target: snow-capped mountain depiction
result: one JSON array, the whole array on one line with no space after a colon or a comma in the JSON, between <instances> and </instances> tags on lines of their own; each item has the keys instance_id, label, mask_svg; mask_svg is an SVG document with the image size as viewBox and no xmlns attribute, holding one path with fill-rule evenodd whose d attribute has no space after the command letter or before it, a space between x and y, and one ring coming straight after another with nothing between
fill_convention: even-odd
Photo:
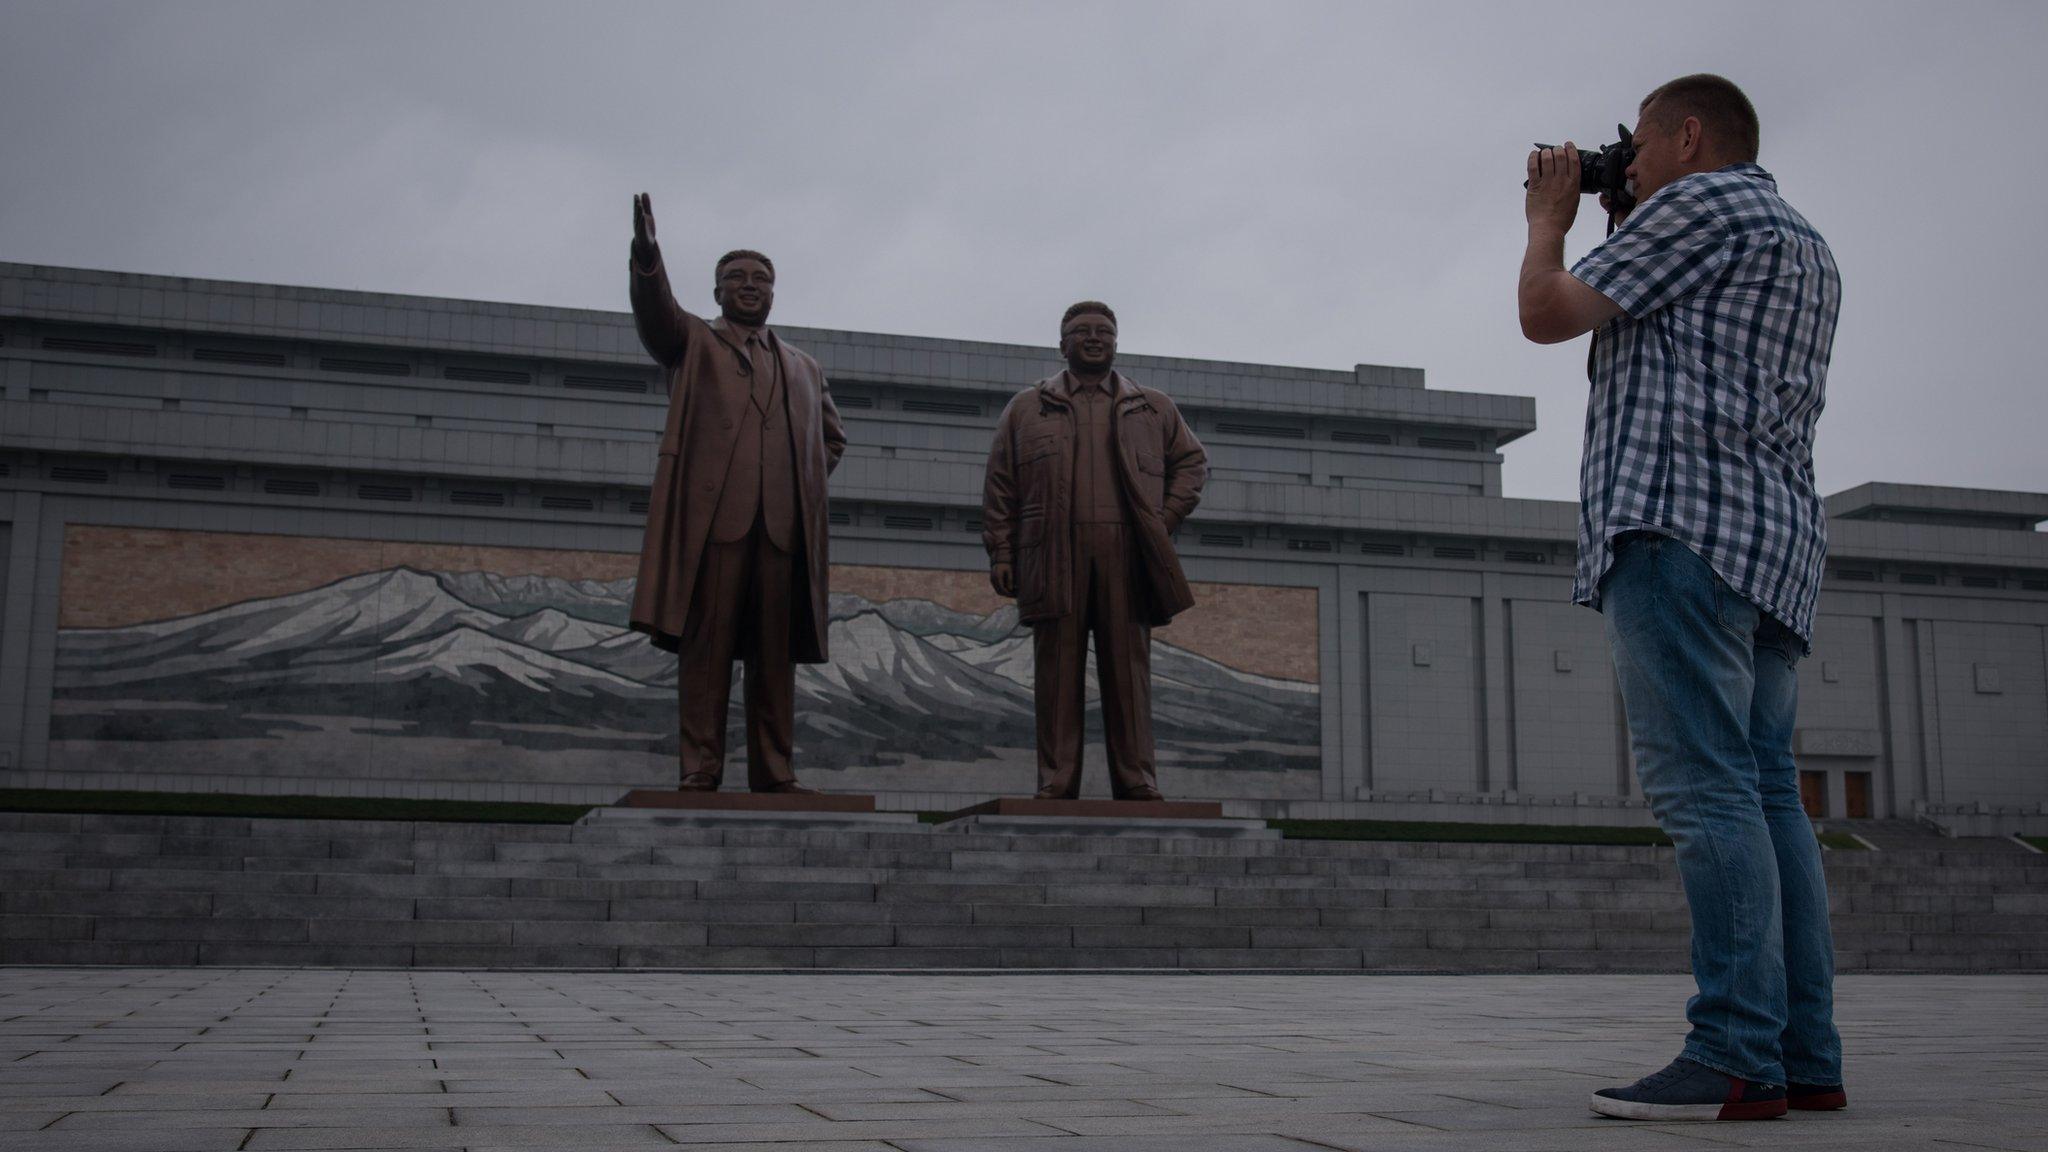
<instances>
[{"instance_id":1,"label":"snow-capped mountain depiction","mask_svg":"<svg viewBox=\"0 0 2048 1152\"><path fill-rule=\"evenodd\" d=\"M624 626L633 584L477 572L431 573L403 567L353 576L318 588L245 602L185 617L108 629L64 629L59 635L52 739L94 741L310 740L337 717L384 738L451 737L540 750L569 747L674 752L676 660ZM830 601L830 664L798 667L798 746L806 765L823 769L905 762L973 762L1034 746L1031 638L1010 605L984 617L918 598L882 602L837 593ZM1170 644L1154 643L1154 718L1162 762L1207 763L1227 746L1232 770L1319 767L1320 700L1317 685L1250 675ZM735 758L744 747L736 714L729 745Z\"/></svg>"},{"instance_id":2,"label":"snow-capped mountain depiction","mask_svg":"<svg viewBox=\"0 0 2048 1152\"><path fill-rule=\"evenodd\" d=\"M622 628L626 625L635 581L632 576L609 582L590 580L571 580L535 575L501 576L493 572L438 573L439 582L453 595L471 605L505 616L520 616L549 606L579 618L612 623Z\"/></svg>"}]
</instances>

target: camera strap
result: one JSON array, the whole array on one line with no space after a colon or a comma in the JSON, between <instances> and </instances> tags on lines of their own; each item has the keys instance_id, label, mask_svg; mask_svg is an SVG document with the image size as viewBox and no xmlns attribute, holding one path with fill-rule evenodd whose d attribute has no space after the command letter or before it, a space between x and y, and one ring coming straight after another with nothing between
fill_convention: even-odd
<instances>
[{"instance_id":1,"label":"camera strap","mask_svg":"<svg viewBox=\"0 0 2048 1152\"><path fill-rule=\"evenodd\" d=\"M1590 385L1596 383L1595 376L1595 369L1597 354L1598 326L1591 334L1586 365L1586 373ZM1614 216L1610 213L1607 218L1606 231L1606 236L1611 238L1617 227Z\"/></svg>"}]
</instances>

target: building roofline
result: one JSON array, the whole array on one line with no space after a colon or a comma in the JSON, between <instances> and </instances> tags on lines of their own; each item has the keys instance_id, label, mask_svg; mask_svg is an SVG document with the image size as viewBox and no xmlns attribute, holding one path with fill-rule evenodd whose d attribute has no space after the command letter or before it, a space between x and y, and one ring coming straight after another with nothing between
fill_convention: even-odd
<instances>
[{"instance_id":1,"label":"building roofline","mask_svg":"<svg viewBox=\"0 0 2048 1152\"><path fill-rule=\"evenodd\" d=\"M2029 527L2048 520L2048 493L2022 491L1881 482L1868 482L1825 497L1826 511L1830 518L1874 519L1893 512L1905 517L1921 514L1991 518L2025 522Z\"/></svg>"},{"instance_id":2,"label":"building roofline","mask_svg":"<svg viewBox=\"0 0 2048 1152\"><path fill-rule=\"evenodd\" d=\"M198 331L264 337L643 365L647 361L627 312L0 262L0 316L90 325ZM1347 370L1129 354L1121 362L1187 404L1479 428L1493 432L1498 446L1535 429L1534 399L1510 395L1426 390L1421 369L1363 364ZM1018 389L1058 368L1056 348L1042 346L777 325L779 330L819 358L833 378L905 381L979 389ZM1289 395L1270 399L1257 393L1261 382L1287 385Z\"/></svg>"}]
</instances>

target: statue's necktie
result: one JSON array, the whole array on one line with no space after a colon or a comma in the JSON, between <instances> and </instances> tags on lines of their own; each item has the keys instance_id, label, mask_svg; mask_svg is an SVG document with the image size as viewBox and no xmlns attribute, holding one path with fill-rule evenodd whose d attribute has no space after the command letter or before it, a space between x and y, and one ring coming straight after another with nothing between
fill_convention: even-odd
<instances>
[{"instance_id":1,"label":"statue's necktie","mask_svg":"<svg viewBox=\"0 0 2048 1152\"><path fill-rule=\"evenodd\" d=\"M763 338L759 334L750 336L747 342L752 368L752 381L751 394L753 405L763 413L767 412L774 388L775 359Z\"/></svg>"}]
</instances>

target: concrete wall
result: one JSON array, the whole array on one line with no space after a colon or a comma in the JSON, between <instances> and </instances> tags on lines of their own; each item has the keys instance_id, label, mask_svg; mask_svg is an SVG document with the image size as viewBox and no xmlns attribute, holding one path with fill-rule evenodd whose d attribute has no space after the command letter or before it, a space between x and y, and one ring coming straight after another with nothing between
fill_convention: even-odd
<instances>
[{"instance_id":1,"label":"concrete wall","mask_svg":"<svg viewBox=\"0 0 2048 1152\"><path fill-rule=\"evenodd\" d=\"M563 688L535 699L561 732L501 748L452 746L495 707L381 682L400 650L381 651L346 691L351 728L322 758L284 753L257 680L177 684L141 640L148 629L197 630L348 579L413 571L469 596L498 576L617 582L636 548L664 399L624 315L0 265L0 785L382 792L579 800L663 778L672 707L660 668L630 661L612 713ZM1501 447L1535 426L1526 398L1429 391L1416 370L1361 366L1348 373L1132 356L1126 371L1177 396L1216 462L1207 498L1178 541L1205 606L1160 649L1205 687L1161 709L1167 790L1271 814L1643 822L1600 618L1569 603L1574 506L1500 497ZM1825 774L1835 815L1863 781L1877 816L1980 805L2038 809L2048 795L2048 537L2026 527L2047 514L2041 496L1877 485L1840 499L1814 657L1802 665L1801 767ZM853 444L833 483L833 559L866 594L836 606L850 637L828 675L845 679L885 658L952 669L968 719L923 700L923 719L810 754L828 786L873 788L896 806L935 806L1030 787L1028 750L1017 747L1017 679L973 683L927 648L1000 667L1014 640L981 580L978 495L987 436L1006 397L1058 365L1050 349L783 328L827 365ZM616 608L558 591L559 603L473 603L498 642L549 605L602 629ZM911 612L938 613L955 633L876 626ZM462 671L441 670L456 684L480 666L482 641L463 639Z\"/></svg>"}]
</instances>

